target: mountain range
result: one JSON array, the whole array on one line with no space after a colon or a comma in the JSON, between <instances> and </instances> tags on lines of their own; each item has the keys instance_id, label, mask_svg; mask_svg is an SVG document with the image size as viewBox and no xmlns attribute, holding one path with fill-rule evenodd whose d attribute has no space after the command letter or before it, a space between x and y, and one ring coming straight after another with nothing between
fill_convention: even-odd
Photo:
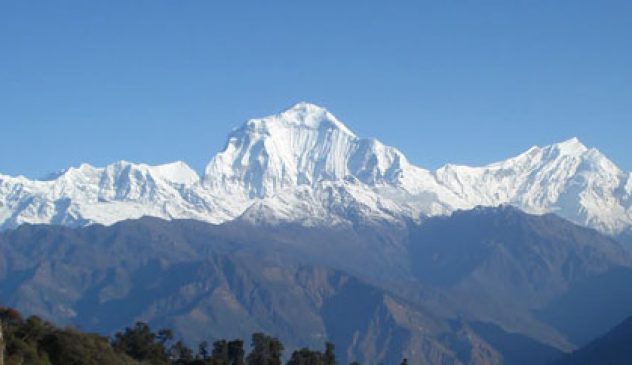
<instances>
[{"instance_id":1,"label":"mountain range","mask_svg":"<svg viewBox=\"0 0 632 365\"><path fill-rule=\"evenodd\" d=\"M321 348L326 340L335 342L341 364L356 360L366 364L397 363L405 356L414 364L543 365L584 344L632 315L632 258L615 240L552 215L535 216L508 206L497 208L478 208L409 224L404 235L398 225L390 228L402 235L389 235L384 226L359 227L309 227L296 223L264 227L239 220L218 225L192 220L164 220L147 217L106 226L97 224L76 228L53 225L25 225L0 233L0 297L4 305L87 331L111 334L138 320L148 321L154 328L169 327L190 344L220 338L248 338L252 332L263 331L280 337L290 351L305 346Z\"/></svg>"},{"instance_id":2,"label":"mountain range","mask_svg":"<svg viewBox=\"0 0 632 365\"><path fill-rule=\"evenodd\" d=\"M305 346L318 347L327 339L336 343L341 361L358 360L366 364L395 363L405 355L414 364L544 364L585 343L632 314L632 294L629 283L632 278L632 258L619 244L595 231L577 226L553 215L533 216L509 207L459 211L449 217L436 217L409 226L407 238L386 241L380 231L335 227L308 227L298 224L261 227L240 221L217 225L191 220L164 221L154 218L122 221L111 226L93 225L82 228L27 224L0 234L0 295L4 304L85 330L109 334L137 320L147 321L155 327L170 327L191 343L211 338L246 338L255 331L264 331L280 337L289 349Z\"/></svg>"},{"instance_id":3,"label":"mountain range","mask_svg":"<svg viewBox=\"0 0 632 365\"><path fill-rule=\"evenodd\" d=\"M596 229L606 234L629 237L632 225L632 174L621 170L597 149L588 148L575 138L545 147L533 147L518 156L482 167L447 165L432 171L414 165L397 149L383 144L377 140L358 137L325 108L302 102L279 114L248 121L230 133L224 150L212 157L201 177L184 162L153 166L122 161L100 168L83 164L38 180L0 175L0 229L10 229L24 223L63 225L77 227L96 223L108 225L124 220L150 216L166 219L193 219L216 224L237 220L269 225L297 223L307 226L370 224L404 224L409 221L418 222L428 216L446 215L460 209L508 204L534 214L554 213L575 223Z\"/></svg>"},{"instance_id":4,"label":"mountain range","mask_svg":"<svg viewBox=\"0 0 632 365\"><path fill-rule=\"evenodd\" d=\"M481 167L447 165L433 172L414 165L398 150L373 139L359 138L327 110L313 104L300 103L279 114L249 121L231 132L224 150L211 158L202 176L182 162L156 166L121 161L100 169L86 164L38 180L0 175L0 303L59 323L108 335L140 319L156 328L168 326L189 343L222 338L246 338L259 330L280 337L290 350L308 346L321 349L325 341L334 341L341 364L357 360L364 364L397 363L405 356L412 364L495 365L542 365L570 359L564 355L587 344L632 315L632 253L620 243L632 242L632 175L621 170L596 149L589 149L576 139L544 147L533 147L516 157Z\"/></svg>"}]
</instances>

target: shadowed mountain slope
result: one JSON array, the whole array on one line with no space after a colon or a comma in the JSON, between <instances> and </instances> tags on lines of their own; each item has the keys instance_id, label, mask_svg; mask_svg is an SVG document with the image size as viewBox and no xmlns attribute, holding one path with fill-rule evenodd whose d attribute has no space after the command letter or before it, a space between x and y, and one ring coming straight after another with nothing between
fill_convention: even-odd
<instances>
[{"instance_id":1,"label":"shadowed mountain slope","mask_svg":"<svg viewBox=\"0 0 632 365\"><path fill-rule=\"evenodd\" d=\"M604 335L594 340L587 345L579 349L560 361L554 363L554 365L591 365L595 364L612 365L625 365L630 364L632 357L632 317L630 317Z\"/></svg>"},{"instance_id":2,"label":"shadowed mountain slope","mask_svg":"<svg viewBox=\"0 0 632 365\"><path fill-rule=\"evenodd\" d=\"M308 346L319 349L327 339L334 341L342 361L359 360L366 363L397 362L403 356L418 364L503 364L524 356L536 364L556 359L562 351L573 350L585 337L592 338L606 325L632 315L625 291L629 283L618 279L600 288L614 300L619 299L618 311L598 302L577 306L566 297L588 298L595 291L591 281L630 273L630 260L625 250L614 241L593 230L582 228L553 215L534 216L506 207L454 212L453 216L429 218L417 226L357 224L353 227L306 227L300 224L256 225L238 221L220 225L185 220L165 221L149 217L108 226L94 225L82 228L25 225L0 234L0 296L2 304L40 315L62 324L74 324L85 330L109 334L137 320L146 320L156 327L168 326L192 343L205 339L246 337L258 330L279 336L289 348ZM582 328L569 327L562 314L550 317L549 313L580 315L596 314L594 323ZM610 311L609 318L596 315Z\"/></svg>"},{"instance_id":3,"label":"shadowed mountain slope","mask_svg":"<svg viewBox=\"0 0 632 365\"><path fill-rule=\"evenodd\" d=\"M512 207L480 208L469 211L456 212L452 216L431 218L411 232L410 249L411 270L421 283L442 293L444 299L430 305L434 311L445 311L476 319L500 324L507 330L526 334L565 349L570 349L617 323L632 313L632 291L624 278L632 275L630 255L615 241L593 230L577 226L554 215L537 216L526 214ZM588 320L577 321L578 316L587 316ZM581 323L573 326L568 322Z\"/></svg>"}]
</instances>

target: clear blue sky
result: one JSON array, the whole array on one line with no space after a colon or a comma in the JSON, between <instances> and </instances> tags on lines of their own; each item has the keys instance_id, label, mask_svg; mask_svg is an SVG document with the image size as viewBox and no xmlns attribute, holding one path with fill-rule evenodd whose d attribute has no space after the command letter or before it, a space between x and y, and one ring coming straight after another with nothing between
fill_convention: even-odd
<instances>
[{"instance_id":1,"label":"clear blue sky","mask_svg":"<svg viewBox=\"0 0 632 365\"><path fill-rule=\"evenodd\" d=\"M84 161L99 166L122 159L155 164L183 159L199 171L224 144L227 133L246 119L271 114L304 99L327 107L360 136L376 137L401 149L414 163L433 169L447 162L482 164L512 156L535 144L544 145L576 136L586 144L600 149L625 170L632 171L632 1L449 1L248 1L7 1L0 2L0 173L37 177Z\"/></svg>"}]
</instances>

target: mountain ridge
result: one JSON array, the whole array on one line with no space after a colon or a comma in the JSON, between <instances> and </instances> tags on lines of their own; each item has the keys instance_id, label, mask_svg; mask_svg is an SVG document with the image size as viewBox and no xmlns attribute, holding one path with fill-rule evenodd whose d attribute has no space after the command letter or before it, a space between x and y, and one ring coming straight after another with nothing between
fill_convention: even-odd
<instances>
[{"instance_id":1,"label":"mountain ridge","mask_svg":"<svg viewBox=\"0 0 632 365\"><path fill-rule=\"evenodd\" d=\"M592 337L631 315L632 291L628 283L632 273L632 258L612 239L553 215L533 216L509 206L498 208L483 207L443 217L432 217L408 228L411 234L392 241L378 228L304 227L297 223L264 228L238 221L215 225L195 220L166 220L150 217L105 226L96 224L77 228L48 225L25 225L0 233L0 290L5 304L58 322L107 335L137 320L172 328L190 343L219 336L244 337L256 330L274 334L293 347L321 345L327 339L334 341L345 364L355 359L366 363L395 362L404 357L418 364L543 364L582 344L584 337ZM589 299L578 305L577 297Z\"/></svg>"},{"instance_id":2,"label":"mountain ridge","mask_svg":"<svg viewBox=\"0 0 632 365\"><path fill-rule=\"evenodd\" d=\"M376 223L400 223L405 220L418 221L426 216L445 215L459 209L469 209L477 205L494 206L510 204L533 214L555 213L574 222L614 236L632 228L632 173L623 172L597 149L586 147L576 138L543 147L534 146L518 156L479 167L448 164L433 171L411 164L402 152L375 139L360 138L325 108L305 102L301 102L276 115L248 120L229 134L225 148L212 158L201 176L182 161L154 166L121 161L99 168L84 164L41 180L0 175L0 229L12 228L24 223L45 223L79 226L95 223L110 224L118 221L148 215L166 219L189 218L216 224L240 218L261 223L302 222L307 225L332 224L354 225L358 220Z\"/></svg>"},{"instance_id":3,"label":"mountain ridge","mask_svg":"<svg viewBox=\"0 0 632 365\"><path fill-rule=\"evenodd\" d=\"M632 351L629 344L632 340L632 316L601 336L595 339L585 346L579 349L562 359L551 365L587 365L599 363L614 365L622 365L629 364L632 355Z\"/></svg>"}]
</instances>

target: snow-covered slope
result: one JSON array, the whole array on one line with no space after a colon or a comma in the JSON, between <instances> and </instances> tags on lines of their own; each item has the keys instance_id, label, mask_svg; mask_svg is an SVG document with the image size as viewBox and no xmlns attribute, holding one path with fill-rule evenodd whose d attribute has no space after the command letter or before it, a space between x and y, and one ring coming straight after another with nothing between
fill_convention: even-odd
<instances>
[{"instance_id":1,"label":"snow-covered slope","mask_svg":"<svg viewBox=\"0 0 632 365\"><path fill-rule=\"evenodd\" d=\"M218 223L238 218L260 223L298 222L306 225L370 223L375 222L400 223L407 219L417 220L427 215L437 215L481 205L511 204L533 213L554 212L572 221L614 234L632 227L632 174L623 172L597 150L587 148L575 139L542 148L534 147L519 156L483 167L447 165L436 171L429 171L411 164L401 152L376 140L360 138L324 108L308 103L299 103L281 114L250 120L230 134L225 149L212 158L201 178L186 164L179 162L158 166L120 162L99 169L86 165L69 169L46 180L30 180L23 177L0 176L0 227L6 229L26 222L77 225L96 223L110 224L122 220L148 215L164 218L189 218Z\"/></svg>"},{"instance_id":2,"label":"snow-covered slope","mask_svg":"<svg viewBox=\"0 0 632 365\"><path fill-rule=\"evenodd\" d=\"M631 191L626 185L630 175L623 172L596 149L589 149L578 140L574 138L567 141L542 148L534 147L519 156L483 167L474 168L470 167L449 165L443 167L436 172L437 180L471 205L486 205L511 204L531 213L538 214L552 212L577 223L596 228L607 233L616 233L631 225L632 217Z\"/></svg>"},{"instance_id":3,"label":"snow-covered slope","mask_svg":"<svg viewBox=\"0 0 632 365\"><path fill-rule=\"evenodd\" d=\"M226 149L213 158L205 170L204 185L213 191L220 193L231 192L240 192L252 198L260 198L272 196L285 189L304 185L314 187L324 181L345 181L362 183L369 186L396 185L411 191L429 187L440 189L429 172L411 165L399 150L384 145L376 140L359 138L326 110L313 104L300 103L283 113L265 118L250 120L230 135Z\"/></svg>"},{"instance_id":4,"label":"snow-covered slope","mask_svg":"<svg viewBox=\"0 0 632 365\"><path fill-rule=\"evenodd\" d=\"M121 161L102 168L96 168L86 164L60 172L45 180L30 180L23 177L12 177L0 175L0 220L3 228L10 228L25 223L46 223L76 226L94 223L110 224L123 220L147 215L165 218L190 218L218 222L234 217L237 212L229 212L216 205L217 200L209 198L205 191L196 188L199 184L199 175L183 162L178 162L157 166L151 166Z\"/></svg>"},{"instance_id":5,"label":"snow-covered slope","mask_svg":"<svg viewBox=\"0 0 632 365\"><path fill-rule=\"evenodd\" d=\"M453 192L438 183L431 172L410 164L401 152L376 140L359 138L326 110L313 104L300 103L283 113L261 119L251 119L230 135L225 149L213 158L207 167L203 182L204 187L217 196L232 196L257 201L248 211L250 217L255 209L264 209L268 219L293 220L295 215L304 216L306 209L292 209L305 204L293 205L288 202L310 200L326 206L319 210L329 213L324 215L309 214L312 220L331 220L330 213L345 216L344 212L354 206L366 212L366 216L391 219L403 216L418 217L420 213L439 214L448 212L454 207L459 207L461 202ZM265 218L261 210L257 215L260 220ZM374 214L380 211L387 214Z\"/></svg>"}]
</instances>

